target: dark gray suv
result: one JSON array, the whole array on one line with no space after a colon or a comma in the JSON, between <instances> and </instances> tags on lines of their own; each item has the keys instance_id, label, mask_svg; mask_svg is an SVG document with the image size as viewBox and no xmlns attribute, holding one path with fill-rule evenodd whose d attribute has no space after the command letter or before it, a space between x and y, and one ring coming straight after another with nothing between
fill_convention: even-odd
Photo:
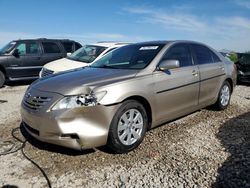
<instances>
[{"instance_id":1,"label":"dark gray suv","mask_svg":"<svg viewBox=\"0 0 250 188\"><path fill-rule=\"evenodd\" d=\"M21 80L25 80L34 79L38 78L39 73L44 64L67 56L67 53L71 53L75 51L81 47L81 44L71 40L65 39L29 39L27 40L18 40L12 41L5 46L0 50L0 87L2 87L6 80L12 81Z\"/></svg>"}]
</instances>

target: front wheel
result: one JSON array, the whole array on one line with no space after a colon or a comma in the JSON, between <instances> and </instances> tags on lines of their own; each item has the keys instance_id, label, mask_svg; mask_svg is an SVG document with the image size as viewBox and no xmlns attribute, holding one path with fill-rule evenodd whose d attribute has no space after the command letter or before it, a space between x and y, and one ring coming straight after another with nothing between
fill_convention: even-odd
<instances>
[{"instance_id":1,"label":"front wheel","mask_svg":"<svg viewBox=\"0 0 250 188\"><path fill-rule=\"evenodd\" d=\"M223 110L227 108L230 103L231 96L231 92L232 90L231 86L228 81L225 81L222 86L219 93L217 101L215 104L216 109L219 110Z\"/></svg>"},{"instance_id":2,"label":"front wheel","mask_svg":"<svg viewBox=\"0 0 250 188\"><path fill-rule=\"evenodd\" d=\"M145 135L147 129L148 121L147 114L143 105L138 102L134 100L128 100L123 103L114 116L110 127L108 141L108 145L111 149L117 153L125 153L130 151L134 149L139 146L139 145L142 141Z\"/></svg>"},{"instance_id":3,"label":"front wheel","mask_svg":"<svg viewBox=\"0 0 250 188\"><path fill-rule=\"evenodd\" d=\"M0 72L0 88L4 85L5 81L5 76L1 70Z\"/></svg>"}]
</instances>

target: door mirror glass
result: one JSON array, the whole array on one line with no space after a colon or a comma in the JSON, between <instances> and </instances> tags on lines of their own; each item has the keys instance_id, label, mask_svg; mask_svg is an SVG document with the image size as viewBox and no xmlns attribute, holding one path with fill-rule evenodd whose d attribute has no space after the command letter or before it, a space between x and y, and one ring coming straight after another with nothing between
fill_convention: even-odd
<instances>
[{"instance_id":1,"label":"door mirror glass","mask_svg":"<svg viewBox=\"0 0 250 188\"><path fill-rule=\"evenodd\" d=\"M18 49L15 49L12 55L16 57L19 57L20 55L20 53Z\"/></svg>"},{"instance_id":2,"label":"door mirror glass","mask_svg":"<svg viewBox=\"0 0 250 188\"><path fill-rule=\"evenodd\" d=\"M158 67L159 70L163 71L176 68L179 68L180 66L179 60L164 60L162 61L161 61Z\"/></svg>"}]
</instances>

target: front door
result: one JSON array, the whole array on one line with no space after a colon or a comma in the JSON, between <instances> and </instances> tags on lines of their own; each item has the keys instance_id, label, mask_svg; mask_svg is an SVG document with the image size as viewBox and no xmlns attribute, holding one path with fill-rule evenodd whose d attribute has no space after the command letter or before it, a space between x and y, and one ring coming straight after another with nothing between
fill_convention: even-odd
<instances>
[{"instance_id":1,"label":"front door","mask_svg":"<svg viewBox=\"0 0 250 188\"><path fill-rule=\"evenodd\" d=\"M165 71L155 71L153 74L155 85L155 95L157 112L156 119L160 122L166 121L180 116L192 111L198 105L199 87L199 71L197 66L193 64L192 56L188 44L176 44L168 49L164 56L163 56L162 60L179 60L180 64L179 68L172 69Z\"/></svg>"},{"instance_id":2,"label":"front door","mask_svg":"<svg viewBox=\"0 0 250 188\"><path fill-rule=\"evenodd\" d=\"M21 42L17 45L16 49L18 50L19 54L19 55L14 56L10 56L9 60L10 64L10 69L12 69L12 74L9 76L12 78L16 78L33 77L37 77L39 72L41 68L42 67L40 63L41 59L41 51L38 43L34 42Z\"/></svg>"}]
</instances>

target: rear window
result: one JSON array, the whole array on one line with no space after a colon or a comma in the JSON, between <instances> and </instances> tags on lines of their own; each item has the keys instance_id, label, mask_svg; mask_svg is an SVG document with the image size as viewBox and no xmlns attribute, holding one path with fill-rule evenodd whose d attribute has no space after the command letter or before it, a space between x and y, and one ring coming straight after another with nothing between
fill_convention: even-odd
<instances>
[{"instance_id":1,"label":"rear window","mask_svg":"<svg viewBox=\"0 0 250 188\"><path fill-rule=\"evenodd\" d=\"M206 64L213 63L213 60L211 52L207 47L200 45L196 44L192 44L192 46L194 50L196 55L196 59L198 64Z\"/></svg>"},{"instance_id":2,"label":"rear window","mask_svg":"<svg viewBox=\"0 0 250 188\"><path fill-rule=\"evenodd\" d=\"M82 47L79 43L75 43L75 51L81 48Z\"/></svg>"},{"instance_id":3,"label":"rear window","mask_svg":"<svg viewBox=\"0 0 250 188\"><path fill-rule=\"evenodd\" d=\"M42 42L43 50L44 48L44 53L60 53L60 49L58 45L56 43L52 42Z\"/></svg>"}]
</instances>

